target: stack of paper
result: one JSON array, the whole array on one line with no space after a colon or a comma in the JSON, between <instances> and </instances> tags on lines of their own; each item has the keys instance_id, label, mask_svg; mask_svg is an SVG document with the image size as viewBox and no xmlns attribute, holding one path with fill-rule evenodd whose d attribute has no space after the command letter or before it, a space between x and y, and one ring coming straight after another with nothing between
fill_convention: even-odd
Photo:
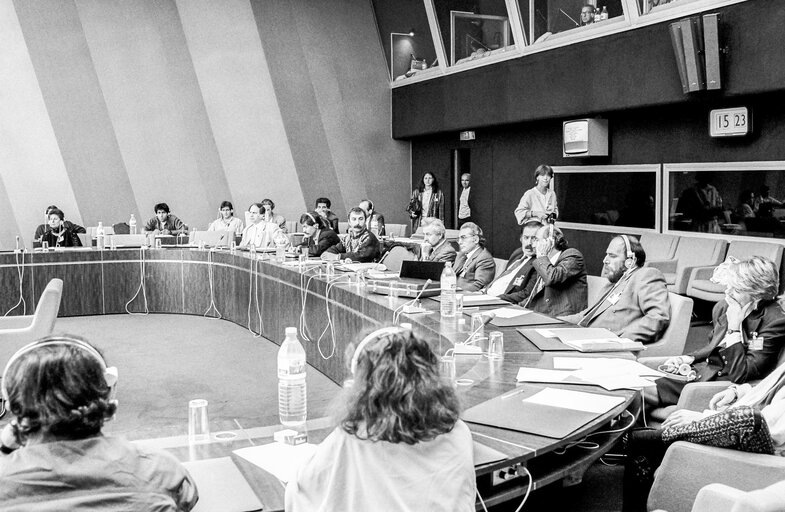
<instances>
[{"instance_id":1,"label":"stack of paper","mask_svg":"<svg viewBox=\"0 0 785 512\"><path fill-rule=\"evenodd\" d=\"M595 385L600 386L608 390L627 389L639 389L651 386L654 380L663 376L663 373L631 360L612 358L586 358L554 357L554 370L534 368L520 368L517 377L518 382L562 383Z\"/></svg>"},{"instance_id":2,"label":"stack of paper","mask_svg":"<svg viewBox=\"0 0 785 512\"><path fill-rule=\"evenodd\" d=\"M574 328L564 328L536 329L537 333L546 338L557 338L563 343L579 351L584 352L619 351L637 351L645 349L643 344L623 338L619 338L615 333L603 328L585 328L578 327Z\"/></svg>"}]
</instances>

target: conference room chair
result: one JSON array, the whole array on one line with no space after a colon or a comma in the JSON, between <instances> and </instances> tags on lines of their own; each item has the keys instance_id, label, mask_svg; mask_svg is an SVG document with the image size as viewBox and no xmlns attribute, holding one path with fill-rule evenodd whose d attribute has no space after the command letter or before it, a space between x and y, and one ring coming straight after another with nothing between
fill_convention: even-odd
<instances>
[{"instance_id":1,"label":"conference room chair","mask_svg":"<svg viewBox=\"0 0 785 512\"><path fill-rule=\"evenodd\" d=\"M385 231L387 236L391 236L401 238L406 237L408 226L407 224L389 224L389 223L385 225Z\"/></svg>"},{"instance_id":2,"label":"conference room chair","mask_svg":"<svg viewBox=\"0 0 785 512\"><path fill-rule=\"evenodd\" d=\"M394 272L400 272L403 261L410 260L417 260L417 255L403 246L394 246L381 258L380 263L384 264L387 269Z\"/></svg>"},{"instance_id":3,"label":"conference room chair","mask_svg":"<svg viewBox=\"0 0 785 512\"><path fill-rule=\"evenodd\" d=\"M686 294L689 278L694 268L716 265L723 261L727 247L726 240L686 237L681 237L676 250L674 257L670 259L654 260L647 259L645 266L657 268L664 274L669 291L680 294Z\"/></svg>"},{"instance_id":4,"label":"conference room chair","mask_svg":"<svg viewBox=\"0 0 785 512\"><path fill-rule=\"evenodd\" d=\"M692 508L692 512L781 512L785 510L785 480L783 480L764 488L751 491L744 491L728 485L715 483L705 486L699 491Z\"/></svg>"},{"instance_id":5,"label":"conference room chair","mask_svg":"<svg viewBox=\"0 0 785 512\"><path fill-rule=\"evenodd\" d=\"M690 275L686 292L688 296L713 302L717 302L723 299L725 287L710 281L714 271L718 265L712 265L694 268ZM783 246L778 244L752 241L732 241L728 247L726 259L731 256L740 260L744 260L756 255L765 257L773 261L779 270L783 254Z\"/></svg>"},{"instance_id":6,"label":"conference room chair","mask_svg":"<svg viewBox=\"0 0 785 512\"><path fill-rule=\"evenodd\" d=\"M501 275L505 268L507 263L507 260L499 258L494 257L495 269L495 274L494 278L495 278Z\"/></svg>"},{"instance_id":7,"label":"conference room chair","mask_svg":"<svg viewBox=\"0 0 785 512\"><path fill-rule=\"evenodd\" d=\"M299 232L298 230L299 226L297 221L291 221L287 220L286 223L286 227L287 233L291 233L290 234L294 233Z\"/></svg>"},{"instance_id":8,"label":"conference room chair","mask_svg":"<svg viewBox=\"0 0 785 512\"><path fill-rule=\"evenodd\" d=\"M640 236L640 242L646 254L647 260L666 260L673 259L679 242L680 237L675 235L662 234L656 233L645 233Z\"/></svg>"},{"instance_id":9,"label":"conference room chair","mask_svg":"<svg viewBox=\"0 0 785 512\"><path fill-rule=\"evenodd\" d=\"M646 357L663 357L674 356L683 354L690 325L694 302L691 298L669 292L668 294L670 305L670 321L668 326L660 339L653 343L646 345L646 350L640 353Z\"/></svg>"},{"instance_id":10,"label":"conference room chair","mask_svg":"<svg viewBox=\"0 0 785 512\"><path fill-rule=\"evenodd\" d=\"M785 479L785 458L779 456L748 453L729 449L712 447L679 441L670 446L657 473L648 500L648 510L660 509L672 512L690 512L701 489L710 484L725 484L744 492L753 491L777 484L775 491L782 492L781 482ZM691 383L684 388L676 407L703 412L713 394L728 387L728 382L709 382L707 383Z\"/></svg>"},{"instance_id":11,"label":"conference room chair","mask_svg":"<svg viewBox=\"0 0 785 512\"><path fill-rule=\"evenodd\" d=\"M348 228L349 226L348 222L339 222L339 227L338 234L345 234L348 232Z\"/></svg>"},{"instance_id":12,"label":"conference room chair","mask_svg":"<svg viewBox=\"0 0 785 512\"><path fill-rule=\"evenodd\" d=\"M48 283L40 297L34 313L30 315L0 317L0 364L3 368L9 358L20 348L27 344L51 334L55 325L60 305L63 286L63 280L56 278Z\"/></svg>"}]
</instances>

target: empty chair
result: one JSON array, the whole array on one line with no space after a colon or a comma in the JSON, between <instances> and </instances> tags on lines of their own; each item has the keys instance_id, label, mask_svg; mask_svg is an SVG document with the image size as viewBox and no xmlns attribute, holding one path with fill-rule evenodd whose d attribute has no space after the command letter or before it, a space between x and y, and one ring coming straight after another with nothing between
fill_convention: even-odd
<instances>
[{"instance_id":1,"label":"empty chair","mask_svg":"<svg viewBox=\"0 0 785 512\"><path fill-rule=\"evenodd\" d=\"M710 281L714 271L717 265L693 268L689 278L686 293L689 296L713 302L717 302L724 297L725 287ZM783 252L783 246L778 244L753 241L732 241L728 248L727 257L731 256L743 261L757 255L768 258L774 262L776 267L780 268Z\"/></svg>"},{"instance_id":2,"label":"empty chair","mask_svg":"<svg viewBox=\"0 0 785 512\"><path fill-rule=\"evenodd\" d=\"M123 222L119 223L117 223L112 226L113 230L115 234L130 234L130 227L127 223Z\"/></svg>"},{"instance_id":3,"label":"empty chair","mask_svg":"<svg viewBox=\"0 0 785 512\"><path fill-rule=\"evenodd\" d=\"M40 297L37 306L33 315L6 317L0 318L0 367L4 367L11 356L20 348L27 344L51 334L54 328L60 305L62 293L63 283L62 279L52 279L47 285Z\"/></svg>"},{"instance_id":4,"label":"empty chair","mask_svg":"<svg viewBox=\"0 0 785 512\"><path fill-rule=\"evenodd\" d=\"M655 233L645 233L640 236L640 242L643 247L646 254L647 260L666 260L673 259L679 242L680 236Z\"/></svg>"},{"instance_id":5,"label":"empty chair","mask_svg":"<svg viewBox=\"0 0 785 512\"><path fill-rule=\"evenodd\" d=\"M407 228L407 224L389 224L389 223L385 225L385 231L387 236L402 237L406 237Z\"/></svg>"},{"instance_id":6,"label":"empty chair","mask_svg":"<svg viewBox=\"0 0 785 512\"><path fill-rule=\"evenodd\" d=\"M402 246L395 246L388 251L380 261L380 262L386 266L388 270L395 272L400 272L403 260L416 260L417 256L413 252Z\"/></svg>"},{"instance_id":7,"label":"empty chair","mask_svg":"<svg viewBox=\"0 0 785 512\"><path fill-rule=\"evenodd\" d=\"M681 237L673 259L647 260L644 265L659 269L664 274L669 291L680 294L685 294L691 273L694 268L715 265L719 264L724 258L727 246L727 242L723 240L702 238Z\"/></svg>"},{"instance_id":8,"label":"empty chair","mask_svg":"<svg viewBox=\"0 0 785 512\"><path fill-rule=\"evenodd\" d=\"M678 295L669 291L670 313L670 322L659 341L646 345L646 350L640 354L648 357L669 356L675 356L683 354L689 329L694 302L691 298Z\"/></svg>"}]
</instances>

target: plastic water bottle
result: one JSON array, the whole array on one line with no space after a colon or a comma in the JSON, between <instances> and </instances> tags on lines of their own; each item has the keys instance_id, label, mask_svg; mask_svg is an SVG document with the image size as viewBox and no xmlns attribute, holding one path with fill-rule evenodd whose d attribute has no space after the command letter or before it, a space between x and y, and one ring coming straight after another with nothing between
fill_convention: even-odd
<instances>
[{"instance_id":1,"label":"plastic water bottle","mask_svg":"<svg viewBox=\"0 0 785 512\"><path fill-rule=\"evenodd\" d=\"M279 382L278 386L279 414L281 424L288 427L301 425L306 421L307 413L306 388L306 360L304 348L298 340L296 327L287 327L285 331L286 336L279 350L277 358L278 376Z\"/></svg>"},{"instance_id":2,"label":"plastic water bottle","mask_svg":"<svg viewBox=\"0 0 785 512\"><path fill-rule=\"evenodd\" d=\"M137 222L134 214L131 214L129 222L129 233L133 235L137 234Z\"/></svg>"},{"instance_id":3,"label":"plastic water bottle","mask_svg":"<svg viewBox=\"0 0 785 512\"><path fill-rule=\"evenodd\" d=\"M456 316L455 302L455 298L457 286L457 279L450 262L446 262L440 279L441 297L440 295L441 309L441 316L444 317L451 318Z\"/></svg>"},{"instance_id":4,"label":"plastic water bottle","mask_svg":"<svg viewBox=\"0 0 785 512\"><path fill-rule=\"evenodd\" d=\"M280 263L284 263L286 260L286 247L289 243L289 239L283 231L279 230L274 235L273 239L276 249L275 256L276 254L276 262Z\"/></svg>"},{"instance_id":5,"label":"plastic water bottle","mask_svg":"<svg viewBox=\"0 0 785 512\"><path fill-rule=\"evenodd\" d=\"M102 222L99 222L96 231L96 244L98 250L104 250L105 246L105 230L103 226Z\"/></svg>"}]
</instances>

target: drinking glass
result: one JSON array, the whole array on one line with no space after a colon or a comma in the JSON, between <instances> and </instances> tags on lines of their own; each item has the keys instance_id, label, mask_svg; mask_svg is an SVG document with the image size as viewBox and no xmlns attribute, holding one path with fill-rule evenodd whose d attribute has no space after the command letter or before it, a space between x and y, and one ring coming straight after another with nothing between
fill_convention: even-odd
<instances>
[{"instance_id":1,"label":"drinking glass","mask_svg":"<svg viewBox=\"0 0 785 512\"><path fill-rule=\"evenodd\" d=\"M499 331L494 331L489 334L488 358L492 360L498 360L503 358L504 351L503 346L503 333Z\"/></svg>"},{"instance_id":2,"label":"drinking glass","mask_svg":"<svg viewBox=\"0 0 785 512\"><path fill-rule=\"evenodd\" d=\"M189 443L202 443L209 442L210 436L208 416L208 401L204 399L194 399L189 401L189 416L188 433Z\"/></svg>"}]
</instances>

